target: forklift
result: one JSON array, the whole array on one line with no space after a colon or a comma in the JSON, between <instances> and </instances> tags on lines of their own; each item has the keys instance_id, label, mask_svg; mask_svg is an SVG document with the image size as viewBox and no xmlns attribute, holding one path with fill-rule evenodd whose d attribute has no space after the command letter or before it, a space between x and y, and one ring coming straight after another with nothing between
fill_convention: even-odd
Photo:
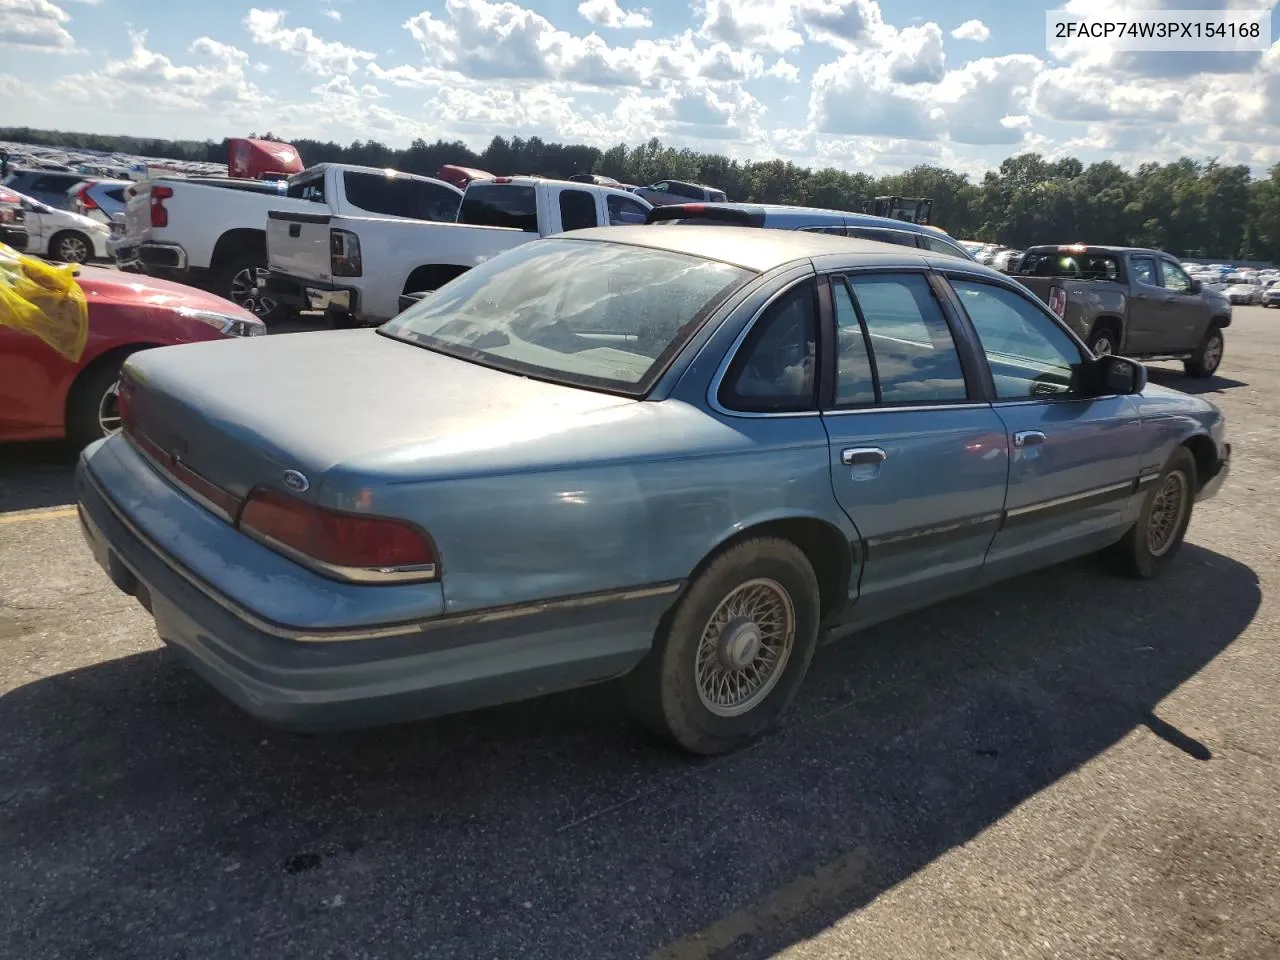
<instances>
[{"instance_id":1,"label":"forklift","mask_svg":"<svg viewBox=\"0 0 1280 960\"><path fill-rule=\"evenodd\" d=\"M880 196L862 203L863 213L929 226L933 202L932 198L906 198L895 196Z\"/></svg>"}]
</instances>

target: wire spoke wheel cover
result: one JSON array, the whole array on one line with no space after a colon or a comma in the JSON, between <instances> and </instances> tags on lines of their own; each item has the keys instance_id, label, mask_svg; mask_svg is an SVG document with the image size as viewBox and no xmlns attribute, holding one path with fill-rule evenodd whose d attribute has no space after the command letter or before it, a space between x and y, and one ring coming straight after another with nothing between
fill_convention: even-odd
<instances>
[{"instance_id":1,"label":"wire spoke wheel cover","mask_svg":"<svg viewBox=\"0 0 1280 960\"><path fill-rule=\"evenodd\" d=\"M774 579L756 578L743 583L731 591L719 604L704 627L695 655L695 682L702 705L716 716L733 717L747 713L766 699L784 673L795 642L796 618L794 607L788 591Z\"/></svg>"},{"instance_id":2,"label":"wire spoke wheel cover","mask_svg":"<svg viewBox=\"0 0 1280 960\"><path fill-rule=\"evenodd\" d=\"M262 296L260 292L269 275L267 268L244 267L232 277L229 300L248 310L256 316L263 317L274 311L277 305L274 299Z\"/></svg>"},{"instance_id":3,"label":"wire spoke wheel cover","mask_svg":"<svg viewBox=\"0 0 1280 960\"><path fill-rule=\"evenodd\" d=\"M98 410L98 420L103 436L110 436L120 431L122 427L122 420L119 410L119 383L117 379L111 386L100 398Z\"/></svg>"},{"instance_id":4,"label":"wire spoke wheel cover","mask_svg":"<svg viewBox=\"0 0 1280 960\"><path fill-rule=\"evenodd\" d=\"M1189 501L1189 487L1186 476L1179 470L1174 470L1165 477L1152 502L1147 523L1147 545L1151 555L1158 558L1167 553L1176 541Z\"/></svg>"}]
</instances>

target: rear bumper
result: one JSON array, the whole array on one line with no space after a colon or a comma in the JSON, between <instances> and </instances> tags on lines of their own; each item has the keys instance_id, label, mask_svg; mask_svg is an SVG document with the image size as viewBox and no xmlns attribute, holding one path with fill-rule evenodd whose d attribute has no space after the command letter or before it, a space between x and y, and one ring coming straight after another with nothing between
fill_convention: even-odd
<instances>
[{"instance_id":1,"label":"rear bumper","mask_svg":"<svg viewBox=\"0 0 1280 960\"><path fill-rule=\"evenodd\" d=\"M1231 443L1224 443L1222 457L1219 461L1216 469L1201 487L1196 498L1198 502L1210 499L1217 495L1230 472Z\"/></svg>"},{"instance_id":2,"label":"rear bumper","mask_svg":"<svg viewBox=\"0 0 1280 960\"><path fill-rule=\"evenodd\" d=\"M296 278L273 269L269 275L265 288L266 296L299 310L335 310L355 316L359 314L359 291L350 287Z\"/></svg>"},{"instance_id":3,"label":"rear bumper","mask_svg":"<svg viewBox=\"0 0 1280 960\"><path fill-rule=\"evenodd\" d=\"M29 241L29 233L24 229L8 226L0 226L0 242L19 252L25 252Z\"/></svg>"},{"instance_id":4,"label":"rear bumper","mask_svg":"<svg viewBox=\"0 0 1280 960\"><path fill-rule=\"evenodd\" d=\"M110 250L120 269L138 272L169 271L181 272L188 270L188 255L180 244L145 241L133 245L123 238L112 237L110 241Z\"/></svg>"},{"instance_id":5,"label":"rear bumper","mask_svg":"<svg viewBox=\"0 0 1280 960\"><path fill-rule=\"evenodd\" d=\"M120 590L135 597L153 615L159 635L197 673L248 714L270 725L301 731L352 729L474 709L562 690L613 677L631 669L649 649L659 621L682 585L676 583L513 608L472 612L406 625L407 631L387 635L396 626L348 630L338 640L290 639L289 628L264 624L163 554L113 501L83 456L75 474L82 531L93 556Z\"/></svg>"}]
</instances>

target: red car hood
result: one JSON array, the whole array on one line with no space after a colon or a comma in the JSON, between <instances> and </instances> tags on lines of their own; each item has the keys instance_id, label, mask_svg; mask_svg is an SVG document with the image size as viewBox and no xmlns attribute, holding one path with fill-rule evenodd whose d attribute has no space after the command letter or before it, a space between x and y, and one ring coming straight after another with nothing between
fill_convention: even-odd
<instances>
[{"instance_id":1,"label":"red car hood","mask_svg":"<svg viewBox=\"0 0 1280 960\"><path fill-rule=\"evenodd\" d=\"M160 307L175 308L182 307L216 312L227 316L253 320L253 314L223 298L197 288L140 274L127 273L106 268L89 266L81 268L78 281L91 307L95 302L137 306L145 304Z\"/></svg>"}]
</instances>

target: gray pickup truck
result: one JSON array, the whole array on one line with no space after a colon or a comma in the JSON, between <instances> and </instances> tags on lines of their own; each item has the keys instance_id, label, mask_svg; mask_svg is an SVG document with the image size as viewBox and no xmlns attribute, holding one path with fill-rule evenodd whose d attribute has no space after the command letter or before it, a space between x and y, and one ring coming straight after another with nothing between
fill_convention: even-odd
<instances>
[{"instance_id":1,"label":"gray pickup truck","mask_svg":"<svg viewBox=\"0 0 1280 960\"><path fill-rule=\"evenodd\" d=\"M1148 249L1075 244L1034 246L1026 251L1016 277L1081 336L1096 354L1115 353L1142 360L1181 360L1189 377L1210 377L1217 371L1224 351L1223 329L1231 324L1231 305L1224 295L1202 288L1170 254Z\"/></svg>"}]
</instances>

